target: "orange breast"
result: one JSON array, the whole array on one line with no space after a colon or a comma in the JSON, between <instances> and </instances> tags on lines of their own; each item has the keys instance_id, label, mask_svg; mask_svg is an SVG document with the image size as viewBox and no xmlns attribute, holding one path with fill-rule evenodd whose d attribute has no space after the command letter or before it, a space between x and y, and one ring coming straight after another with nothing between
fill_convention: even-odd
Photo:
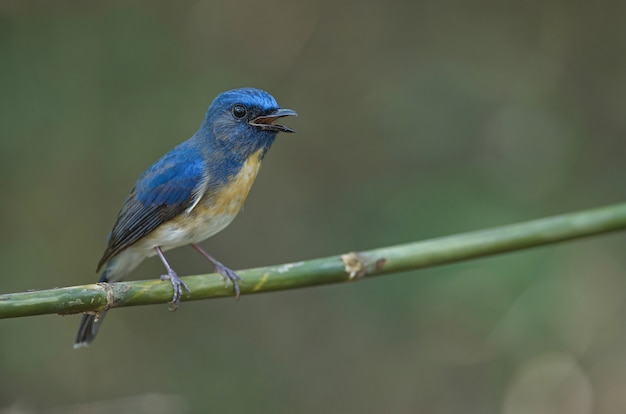
<instances>
[{"instance_id":1,"label":"orange breast","mask_svg":"<svg viewBox=\"0 0 626 414\"><path fill-rule=\"evenodd\" d=\"M205 194L196 207L192 210L191 214L195 213L217 216L228 215L236 215L243 205L255 180L261 165L261 149L248 158L237 175L230 180L226 185L222 186L217 194L213 193Z\"/></svg>"}]
</instances>

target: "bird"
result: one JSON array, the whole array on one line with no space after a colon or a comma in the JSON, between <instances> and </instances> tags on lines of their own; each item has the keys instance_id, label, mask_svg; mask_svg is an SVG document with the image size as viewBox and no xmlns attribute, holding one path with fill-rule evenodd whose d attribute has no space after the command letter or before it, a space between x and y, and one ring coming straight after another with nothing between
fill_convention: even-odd
<instances>
[{"instance_id":1,"label":"bird","mask_svg":"<svg viewBox=\"0 0 626 414\"><path fill-rule=\"evenodd\" d=\"M238 88L221 93L213 100L197 132L160 158L139 177L123 205L107 241L107 246L97 266L96 273L103 269L99 283L110 283L123 279L146 258L157 255L167 271L160 279L170 281L173 288L171 310L176 310L185 291L191 294L191 290L168 263L164 253L169 250L189 244L213 264L216 272L222 275L227 283L232 283L236 299L240 296L239 276L201 248L198 243L214 235L229 225L241 209L260 168L261 163L279 132L294 133L292 128L276 123L277 119L298 114L290 109L280 108L274 97L267 92L256 88ZM104 319L105 310L95 314L83 314L73 348L88 346L94 339Z\"/></svg>"}]
</instances>

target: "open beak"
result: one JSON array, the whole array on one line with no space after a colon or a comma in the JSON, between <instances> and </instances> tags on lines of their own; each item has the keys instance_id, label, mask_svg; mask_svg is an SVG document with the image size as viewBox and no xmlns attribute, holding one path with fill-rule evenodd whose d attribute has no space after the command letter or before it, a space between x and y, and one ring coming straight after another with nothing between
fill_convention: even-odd
<instances>
[{"instance_id":1,"label":"open beak","mask_svg":"<svg viewBox=\"0 0 626 414\"><path fill-rule=\"evenodd\" d=\"M249 125L257 127L263 130L271 131L276 132L283 132L292 133L296 131L281 124L273 124L278 119L287 116L297 116L297 113L295 111L288 109L278 109L269 114L257 117L250 121Z\"/></svg>"}]
</instances>

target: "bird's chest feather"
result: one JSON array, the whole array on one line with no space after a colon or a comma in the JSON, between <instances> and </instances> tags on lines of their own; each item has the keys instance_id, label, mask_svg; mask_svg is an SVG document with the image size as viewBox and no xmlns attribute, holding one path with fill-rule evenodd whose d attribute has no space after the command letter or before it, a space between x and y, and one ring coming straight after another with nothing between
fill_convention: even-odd
<instances>
[{"instance_id":1,"label":"bird's chest feather","mask_svg":"<svg viewBox=\"0 0 626 414\"><path fill-rule=\"evenodd\" d=\"M166 250L191 243L197 243L215 234L225 228L236 216L242 207L248 195L260 168L261 158L260 151L248 158L236 175L232 176L228 181L215 188L208 188L194 207L189 211L185 212L156 229L153 240Z\"/></svg>"}]
</instances>

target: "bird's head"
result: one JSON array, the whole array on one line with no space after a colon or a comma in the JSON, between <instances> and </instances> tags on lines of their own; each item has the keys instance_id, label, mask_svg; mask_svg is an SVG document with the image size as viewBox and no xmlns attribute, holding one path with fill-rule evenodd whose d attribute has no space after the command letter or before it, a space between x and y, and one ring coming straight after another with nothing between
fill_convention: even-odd
<instances>
[{"instance_id":1,"label":"bird's head","mask_svg":"<svg viewBox=\"0 0 626 414\"><path fill-rule=\"evenodd\" d=\"M274 98L267 92L252 88L242 88L228 91L217 96L210 106L200 131L202 135L209 136L214 139L216 145L235 152L245 158L261 149L265 153L273 142L278 132L294 133L294 129L275 123L279 119L286 116L298 116L294 110L280 108Z\"/></svg>"}]
</instances>

